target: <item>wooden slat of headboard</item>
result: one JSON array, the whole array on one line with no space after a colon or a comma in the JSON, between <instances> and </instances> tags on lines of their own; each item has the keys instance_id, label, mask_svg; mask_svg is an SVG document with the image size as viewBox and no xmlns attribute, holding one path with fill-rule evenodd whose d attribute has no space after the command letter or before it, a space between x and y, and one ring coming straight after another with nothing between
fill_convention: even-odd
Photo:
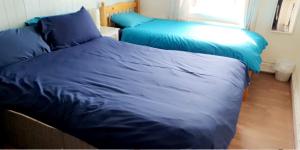
<instances>
[{"instance_id":1,"label":"wooden slat of headboard","mask_svg":"<svg viewBox=\"0 0 300 150\"><path fill-rule=\"evenodd\" d=\"M34 18L32 17L45 16L50 16L71 13L79 10L81 6L85 6L85 8L90 9L98 9L98 1L100 0L0 0L0 31L12 28L22 27L23 26L25 21Z\"/></svg>"},{"instance_id":2,"label":"wooden slat of headboard","mask_svg":"<svg viewBox=\"0 0 300 150\"><path fill-rule=\"evenodd\" d=\"M138 13L140 13L140 0L136 0L133 2L123 2L119 3L109 6L105 6L105 5L104 1L101 5L100 9L101 21L101 25L104 26L109 26L110 24L109 20L111 19L109 17L114 14L124 12L130 11L132 10Z\"/></svg>"},{"instance_id":3,"label":"wooden slat of headboard","mask_svg":"<svg viewBox=\"0 0 300 150\"><path fill-rule=\"evenodd\" d=\"M8 16L6 15L6 11L4 1L0 1L0 31L4 29L8 29L10 26L8 20Z\"/></svg>"}]
</instances>

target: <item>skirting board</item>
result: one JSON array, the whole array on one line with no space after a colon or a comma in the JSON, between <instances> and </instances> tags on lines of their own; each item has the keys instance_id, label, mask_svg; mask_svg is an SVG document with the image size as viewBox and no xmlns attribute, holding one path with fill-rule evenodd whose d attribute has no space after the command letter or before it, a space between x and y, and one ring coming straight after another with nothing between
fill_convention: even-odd
<instances>
[{"instance_id":1,"label":"skirting board","mask_svg":"<svg viewBox=\"0 0 300 150\"><path fill-rule=\"evenodd\" d=\"M265 62L264 61L261 65L261 71L264 72L271 73L275 73L274 67L275 63Z\"/></svg>"},{"instance_id":2,"label":"skirting board","mask_svg":"<svg viewBox=\"0 0 300 150\"><path fill-rule=\"evenodd\" d=\"M300 78L295 75L294 76L293 74L291 87L292 89L293 108L294 122L294 127L295 135L294 133L295 139L295 146L297 150L299 150L300 148L300 90L300 85L296 85L299 84L296 82L300 81Z\"/></svg>"}]
</instances>

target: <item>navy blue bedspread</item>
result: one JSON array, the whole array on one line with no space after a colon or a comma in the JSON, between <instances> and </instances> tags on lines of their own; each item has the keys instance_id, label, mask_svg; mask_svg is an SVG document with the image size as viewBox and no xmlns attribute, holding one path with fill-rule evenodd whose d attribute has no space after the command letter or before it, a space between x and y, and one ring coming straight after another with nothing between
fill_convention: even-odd
<instances>
[{"instance_id":1,"label":"navy blue bedspread","mask_svg":"<svg viewBox=\"0 0 300 150\"><path fill-rule=\"evenodd\" d=\"M119 42L106 38L100 38L84 44L43 55L30 60L9 66L0 71L0 107L19 111L73 135L99 148L226 148L235 134L237 120L239 115L244 88L247 83L247 68L237 60L229 58L184 52L162 50Z\"/></svg>"}]
</instances>

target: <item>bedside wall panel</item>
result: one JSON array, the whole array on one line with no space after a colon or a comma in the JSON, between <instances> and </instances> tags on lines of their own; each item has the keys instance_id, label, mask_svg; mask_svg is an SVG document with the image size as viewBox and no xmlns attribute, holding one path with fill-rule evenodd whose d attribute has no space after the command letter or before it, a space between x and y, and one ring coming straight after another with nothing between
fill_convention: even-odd
<instances>
[{"instance_id":1,"label":"bedside wall panel","mask_svg":"<svg viewBox=\"0 0 300 150\"><path fill-rule=\"evenodd\" d=\"M10 28L14 28L23 26L25 21L34 17L41 16L48 16L61 14L73 12L78 10L83 6L84 6L89 9L93 8L97 8L99 5L99 1L101 0L0 0L0 30L4 30Z\"/></svg>"}]
</instances>

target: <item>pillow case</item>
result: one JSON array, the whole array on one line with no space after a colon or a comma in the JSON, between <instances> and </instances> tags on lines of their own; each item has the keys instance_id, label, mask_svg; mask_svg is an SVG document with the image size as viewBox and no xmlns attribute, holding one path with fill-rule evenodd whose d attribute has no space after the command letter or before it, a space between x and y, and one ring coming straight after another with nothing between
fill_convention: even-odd
<instances>
[{"instance_id":1,"label":"pillow case","mask_svg":"<svg viewBox=\"0 0 300 150\"><path fill-rule=\"evenodd\" d=\"M29 20L28 19L25 23L25 26L34 26L38 24L38 22L44 17L37 17L33 18Z\"/></svg>"},{"instance_id":2,"label":"pillow case","mask_svg":"<svg viewBox=\"0 0 300 150\"><path fill-rule=\"evenodd\" d=\"M42 18L39 22L38 27L40 28L43 37L50 46L52 50L56 50L75 46L89 41L98 38L102 36L93 21L91 17L84 7L82 7L78 12L70 14L55 16Z\"/></svg>"},{"instance_id":3,"label":"pillow case","mask_svg":"<svg viewBox=\"0 0 300 150\"><path fill-rule=\"evenodd\" d=\"M141 24L148 22L153 20L153 18L146 17L142 15L132 12L128 12L130 13L124 13L116 14L112 15L111 19L112 21L113 22L118 25L125 28L128 27L134 27Z\"/></svg>"},{"instance_id":4,"label":"pillow case","mask_svg":"<svg viewBox=\"0 0 300 150\"><path fill-rule=\"evenodd\" d=\"M13 29L0 32L0 68L4 67L11 64L19 62L25 60L50 52L50 48L42 38L35 30L33 27L23 27L25 28Z\"/></svg>"}]
</instances>

